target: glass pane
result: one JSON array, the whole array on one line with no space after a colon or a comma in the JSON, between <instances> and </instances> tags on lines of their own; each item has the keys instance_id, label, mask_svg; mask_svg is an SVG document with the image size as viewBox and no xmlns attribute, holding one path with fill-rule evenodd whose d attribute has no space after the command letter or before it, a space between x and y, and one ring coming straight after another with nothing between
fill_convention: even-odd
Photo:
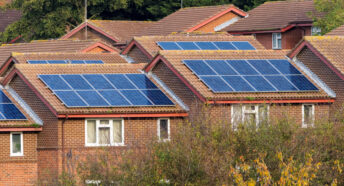
<instances>
[{"instance_id":1,"label":"glass pane","mask_svg":"<svg viewBox=\"0 0 344 186\"><path fill-rule=\"evenodd\" d=\"M94 120L88 120L87 123L87 143L96 143L96 121Z\"/></svg>"},{"instance_id":2,"label":"glass pane","mask_svg":"<svg viewBox=\"0 0 344 186\"><path fill-rule=\"evenodd\" d=\"M278 40L278 49L279 49L283 48L281 46L281 41L283 40L279 39Z\"/></svg>"},{"instance_id":3,"label":"glass pane","mask_svg":"<svg viewBox=\"0 0 344 186\"><path fill-rule=\"evenodd\" d=\"M313 124L313 110L312 112L313 108L312 105L304 105L304 123L307 124Z\"/></svg>"},{"instance_id":4,"label":"glass pane","mask_svg":"<svg viewBox=\"0 0 344 186\"><path fill-rule=\"evenodd\" d=\"M113 123L113 142L116 143L120 143L124 142L122 140L122 121L120 120L114 120Z\"/></svg>"},{"instance_id":5,"label":"glass pane","mask_svg":"<svg viewBox=\"0 0 344 186\"><path fill-rule=\"evenodd\" d=\"M259 123L262 123L267 121L268 119L268 106L266 105L259 105Z\"/></svg>"},{"instance_id":6,"label":"glass pane","mask_svg":"<svg viewBox=\"0 0 344 186\"><path fill-rule=\"evenodd\" d=\"M245 113L244 117L245 123L254 124L256 123L256 114L254 113Z\"/></svg>"},{"instance_id":7,"label":"glass pane","mask_svg":"<svg viewBox=\"0 0 344 186\"><path fill-rule=\"evenodd\" d=\"M107 128L103 127L105 128L99 128L99 144L110 144L110 128L106 127Z\"/></svg>"},{"instance_id":8,"label":"glass pane","mask_svg":"<svg viewBox=\"0 0 344 186\"><path fill-rule=\"evenodd\" d=\"M241 123L242 123L242 106L240 105L233 105L233 115L232 113L233 121L233 125L236 126Z\"/></svg>"},{"instance_id":9,"label":"glass pane","mask_svg":"<svg viewBox=\"0 0 344 186\"><path fill-rule=\"evenodd\" d=\"M21 134L12 134L12 153L21 153Z\"/></svg>"},{"instance_id":10,"label":"glass pane","mask_svg":"<svg viewBox=\"0 0 344 186\"><path fill-rule=\"evenodd\" d=\"M168 120L166 119L161 119L159 123L160 127L160 132L159 130L160 136L160 138L161 140L168 139Z\"/></svg>"},{"instance_id":11,"label":"glass pane","mask_svg":"<svg viewBox=\"0 0 344 186\"><path fill-rule=\"evenodd\" d=\"M109 120L100 120L100 124L103 125L109 125Z\"/></svg>"}]
</instances>

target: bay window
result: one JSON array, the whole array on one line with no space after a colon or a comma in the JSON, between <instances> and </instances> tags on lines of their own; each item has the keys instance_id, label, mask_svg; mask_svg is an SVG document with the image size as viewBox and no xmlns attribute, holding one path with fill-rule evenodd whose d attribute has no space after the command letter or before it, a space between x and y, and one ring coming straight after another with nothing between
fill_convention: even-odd
<instances>
[{"instance_id":1,"label":"bay window","mask_svg":"<svg viewBox=\"0 0 344 186\"><path fill-rule=\"evenodd\" d=\"M85 134L86 140L86 146L109 146L107 145L115 146L119 146L124 145L124 121L122 120L115 119L111 120L105 119L89 119L91 120L86 120L85 126L86 125L85 129L86 135Z\"/></svg>"}]
</instances>

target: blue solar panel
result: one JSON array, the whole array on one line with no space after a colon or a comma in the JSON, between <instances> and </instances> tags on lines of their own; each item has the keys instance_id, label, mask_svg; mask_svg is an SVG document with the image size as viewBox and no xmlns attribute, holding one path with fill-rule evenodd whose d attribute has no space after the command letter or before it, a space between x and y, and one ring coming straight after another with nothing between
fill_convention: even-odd
<instances>
[{"instance_id":1,"label":"blue solar panel","mask_svg":"<svg viewBox=\"0 0 344 186\"><path fill-rule=\"evenodd\" d=\"M281 74L266 60L247 60L252 66L262 74L264 75Z\"/></svg>"},{"instance_id":2,"label":"blue solar panel","mask_svg":"<svg viewBox=\"0 0 344 186\"><path fill-rule=\"evenodd\" d=\"M85 61L83 60L71 60L70 63L73 64L85 64Z\"/></svg>"},{"instance_id":3,"label":"blue solar panel","mask_svg":"<svg viewBox=\"0 0 344 186\"><path fill-rule=\"evenodd\" d=\"M0 104L0 110L1 114L6 118L3 119L12 120L17 120L26 119L26 118L14 104Z\"/></svg>"},{"instance_id":4,"label":"blue solar panel","mask_svg":"<svg viewBox=\"0 0 344 186\"><path fill-rule=\"evenodd\" d=\"M269 62L273 65L283 74L301 74L293 65L292 66L288 60L269 60Z\"/></svg>"},{"instance_id":5,"label":"blue solar panel","mask_svg":"<svg viewBox=\"0 0 344 186\"><path fill-rule=\"evenodd\" d=\"M143 74L65 74L63 75L39 75L40 79L46 84L67 107L98 107L121 106L148 106L152 105L159 106L165 105L163 106L175 105L154 83ZM54 79L59 79L68 88L61 87L57 86Z\"/></svg>"},{"instance_id":6,"label":"blue solar panel","mask_svg":"<svg viewBox=\"0 0 344 186\"><path fill-rule=\"evenodd\" d=\"M236 49L232 43L230 42L214 42L215 45L221 50L236 50Z\"/></svg>"},{"instance_id":7,"label":"blue solar panel","mask_svg":"<svg viewBox=\"0 0 344 186\"><path fill-rule=\"evenodd\" d=\"M237 50L255 50L255 48L248 42L243 42L245 41L241 42L242 41L238 42L232 42L233 45L237 48L239 49Z\"/></svg>"},{"instance_id":8,"label":"blue solar panel","mask_svg":"<svg viewBox=\"0 0 344 186\"><path fill-rule=\"evenodd\" d=\"M205 61L212 69L216 71L217 74L222 75L237 75L237 73L223 60L205 60Z\"/></svg>"},{"instance_id":9,"label":"blue solar panel","mask_svg":"<svg viewBox=\"0 0 344 186\"><path fill-rule=\"evenodd\" d=\"M281 76L265 76L265 78L269 81L280 91L294 91L299 90L288 81L285 77Z\"/></svg>"},{"instance_id":10,"label":"blue solar panel","mask_svg":"<svg viewBox=\"0 0 344 186\"><path fill-rule=\"evenodd\" d=\"M276 89L271 86L262 76L245 76L244 78L258 91L276 91Z\"/></svg>"},{"instance_id":11,"label":"blue solar panel","mask_svg":"<svg viewBox=\"0 0 344 186\"><path fill-rule=\"evenodd\" d=\"M48 60L46 61L50 64L65 64L68 62L64 60Z\"/></svg>"},{"instance_id":12,"label":"blue solar panel","mask_svg":"<svg viewBox=\"0 0 344 186\"><path fill-rule=\"evenodd\" d=\"M242 92L246 92L255 91L241 76L223 76L223 78L235 91Z\"/></svg>"},{"instance_id":13,"label":"blue solar panel","mask_svg":"<svg viewBox=\"0 0 344 186\"><path fill-rule=\"evenodd\" d=\"M301 75L287 75L286 78L291 82L300 90L318 90L318 88L313 85L305 76Z\"/></svg>"},{"instance_id":14,"label":"blue solar panel","mask_svg":"<svg viewBox=\"0 0 344 186\"><path fill-rule=\"evenodd\" d=\"M47 64L47 61L45 60L28 60L26 61L30 64Z\"/></svg>"},{"instance_id":15,"label":"blue solar panel","mask_svg":"<svg viewBox=\"0 0 344 186\"><path fill-rule=\"evenodd\" d=\"M86 104L87 102L89 106L108 106L109 104L95 91L77 91L77 93L81 96L83 100L85 100Z\"/></svg>"},{"instance_id":16,"label":"blue solar panel","mask_svg":"<svg viewBox=\"0 0 344 186\"><path fill-rule=\"evenodd\" d=\"M1 90L0 92L0 104L5 103L11 103L11 101Z\"/></svg>"},{"instance_id":17,"label":"blue solar panel","mask_svg":"<svg viewBox=\"0 0 344 186\"><path fill-rule=\"evenodd\" d=\"M216 73L205 63L203 62L205 61L199 60L184 60L183 62L195 73L198 75L216 75Z\"/></svg>"},{"instance_id":18,"label":"blue solar panel","mask_svg":"<svg viewBox=\"0 0 344 186\"><path fill-rule=\"evenodd\" d=\"M100 60L85 60L85 63L88 64L104 64L104 62Z\"/></svg>"},{"instance_id":19,"label":"blue solar panel","mask_svg":"<svg viewBox=\"0 0 344 186\"><path fill-rule=\"evenodd\" d=\"M218 50L218 48L211 42L195 42L198 47L202 50Z\"/></svg>"},{"instance_id":20,"label":"blue solar panel","mask_svg":"<svg viewBox=\"0 0 344 186\"><path fill-rule=\"evenodd\" d=\"M157 42L160 47L165 50L183 50L174 42Z\"/></svg>"},{"instance_id":21,"label":"blue solar panel","mask_svg":"<svg viewBox=\"0 0 344 186\"><path fill-rule=\"evenodd\" d=\"M245 60L227 60L228 64L230 64L239 74L244 75L258 75L257 71L252 68Z\"/></svg>"},{"instance_id":22,"label":"blue solar panel","mask_svg":"<svg viewBox=\"0 0 344 186\"><path fill-rule=\"evenodd\" d=\"M50 89L55 90L71 90L71 86L70 88L67 83L58 75L39 75L39 77Z\"/></svg>"},{"instance_id":23,"label":"blue solar panel","mask_svg":"<svg viewBox=\"0 0 344 186\"><path fill-rule=\"evenodd\" d=\"M212 91L217 92L230 92L234 90L226 84L224 80L221 77L217 76L201 76L201 80L209 87L210 87Z\"/></svg>"},{"instance_id":24,"label":"blue solar panel","mask_svg":"<svg viewBox=\"0 0 344 186\"><path fill-rule=\"evenodd\" d=\"M199 50L199 49L195 43L193 42L177 42L178 45L184 50Z\"/></svg>"}]
</instances>

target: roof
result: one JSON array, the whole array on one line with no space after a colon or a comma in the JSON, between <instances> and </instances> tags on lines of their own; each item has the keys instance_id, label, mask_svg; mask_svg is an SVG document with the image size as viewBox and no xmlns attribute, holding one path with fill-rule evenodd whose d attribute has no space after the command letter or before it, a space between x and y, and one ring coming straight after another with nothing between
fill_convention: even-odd
<instances>
[{"instance_id":1,"label":"roof","mask_svg":"<svg viewBox=\"0 0 344 186\"><path fill-rule=\"evenodd\" d=\"M242 19L223 29L223 31L233 32L252 31L261 31L282 29L290 25L298 23L312 23L312 18L308 16L308 12L315 12L314 4L312 0L293 0L291 1L273 1L267 2L255 8L248 12L248 16Z\"/></svg>"},{"instance_id":2,"label":"roof","mask_svg":"<svg viewBox=\"0 0 344 186\"><path fill-rule=\"evenodd\" d=\"M213 93L187 66L182 63L182 60L193 59L209 59L213 60L220 59L286 59L284 52L280 52L272 50L258 51L254 51L249 51L160 51L160 56L157 56L155 60L150 64L146 66L146 71L154 67L154 62L159 62L161 58L161 60L170 64L189 84L196 91L207 100L241 100L254 99L255 101L260 100L276 100L294 99L298 100L305 99L310 99L329 98L325 91L318 87L320 91L306 92L268 92L264 93L260 92L228 93ZM299 67L294 66L302 72ZM310 81L316 85L311 79Z\"/></svg>"},{"instance_id":3,"label":"roof","mask_svg":"<svg viewBox=\"0 0 344 186\"><path fill-rule=\"evenodd\" d=\"M258 50L264 50L265 48L252 36L234 36L224 33L217 33L219 34L192 35L180 34L164 36L149 36L135 37L132 42L128 45L126 49L123 50L122 54L127 54L135 44L139 45L149 54L152 59L161 49L157 44L156 42L163 41L249 41L252 45L254 47Z\"/></svg>"},{"instance_id":4,"label":"roof","mask_svg":"<svg viewBox=\"0 0 344 186\"><path fill-rule=\"evenodd\" d=\"M330 32L325 35L328 36L344 36L344 25L340 26L338 28L334 29Z\"/></svg>"},{"instance_id":5,"label":"roof","mask_svg":"<svg viewBox=\"0 0 344 186\"><path fill-rule=\"evenodd\" d=\"M104 53L100 54L94 53L67 53L69 52L64 53L60 53L56 52L57 53L13 53L12 55L15 59L16 62L21 63L27 63L27 60L102 60L105 64L118 63L127 63L127 61L121 57L118 53Z\"/></svg>"},{"instance_id":6,"label":"roof","mask_svg":"<svg viewBox=\"0 0 344 186\"><path fill-rule=\"evenodd\" d=\"M108 34L116 38L121 42L128 42L135 36L140 36L143 29L147 28L153 24L153 22L149 21L133 21L113 20L88 20L88 24L89 23L99 28Z\"/></svg>"},{"instance_id":7,"label":"roof","mask_svg":"<svg viewBox=\"0 0 344 186\"><path fill-rule=\"evenodd\" d=\"M16 21L20 19L21 17L21 12L18 10L0 10L0 32L3 32L6 28L7 26Z\"/></svg>"},{"instance_id":8,"label":"roof","mask_svg":"<svg viewBox=\"0 0 344 186\"><path fill-rule=\"evenodd\" d=\"M244 16L247 14L241 10L233 5L230 4L228 5L208 6L183 8L173 13L154 23L143 31L142 35L167 35L173 32L187 32L194 27L203 23L218 15L229 10L239 15Z\"/></svg>"},{"instance_id":9,"label":"roof","mask_svg":"<svg viewBox=\"0 0 344 186\"><path fill-rule=\"evenodd\" d=\"M28 43L8 44L4 44L0 46L0 66L2 66L5 61L11 56L12 52L23 52L21 53L28 52L78 52L82 51L95 44L99 43L99 41L93 40L84 41L68 40L46 40L42 41L35 41Z\"/></svg>"},{"instance_id":10,"label":"roof","mask_svg":"<svg viewBox=\"0 0 344 186\"><path fill-rule=\"evenodd\" d=\"M54 113L58 115L63 114L90 114L94 115L105 114L118 114L141 113L185 113L186 111L173 100L152 78L151 80L177 105L173 106L153 106L131 107L107 107L103 108L99 107L69 108L64 105L53 93L37 76L41 74L105 74L128 73L142 73L140 69L144 68L142 64L112 64L92 65L91 69L89 65L74 65L70 64L54 65L36 65L20 64L16 64L15 67L19 74L21 74L32 86L36 90L37 90L44 100L46 100L51 107L57 113Z\"/></svg>"}]
</instances>

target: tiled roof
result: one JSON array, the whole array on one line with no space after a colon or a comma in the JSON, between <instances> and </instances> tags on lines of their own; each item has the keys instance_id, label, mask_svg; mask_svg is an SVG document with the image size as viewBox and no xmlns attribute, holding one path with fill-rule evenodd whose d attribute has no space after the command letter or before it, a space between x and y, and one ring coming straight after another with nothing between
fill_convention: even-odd
<instances>
[{"instance_id":1,"label":"tiled roof","mask_svg":"<svg viewBox=\"0 0 344 186\"><path fill-rule=\"evenodd\" d=\"M150 27L153 23L154 22L146 21L133 21L113 20L88 20L88 24L89 23L99 28L108 34L119 40L124 43L129 41L135 36L140 36L143 29Z\"/></svg>"},{"instance_id":2,"label":"tiled roof","mask_svg":"<svg viewBox=\"0 0 344 186\"><path fill-rule=\"evenodd\" d=\"M326 34L326 36L344 36L344 25L343 25L339 27Z\"/></svg>"},{"instance_id":3,"label":"tiled roof","mask_svg":"<svg viewBox=\"0 0 344 186\"><path fill-rule=\"evenodd\" d=\"M127 63L127 61L121 57L118 53L104 53L100 54L90 53L13 53L12 55L18 63L27 63L27 60L101 60L105 63L107 64L114 63Z\"/></svg>"},{"instance_id":4,"label":"tiled roof","mask_svg":"<svg viewBox=\"0 0 344 186\"><path fill-rule=\"evenodd\" d=\"M16 64L15 68L26 78L29 82L57 112L59 114L117 114L140 113L184 113L185 111L175 102L176 106L157 106L127 107L116 107L96 108L92 107L82 108L68 108L62 104L62 103L41 80L38 79L37 75L42 74L99 74L132 73L141 73L141 70L144 66L144 64L112 64L96 65L92 65L92 68L86 65L73 65L69 64L65 65L36 65L20 64ZM163 90L152 78L151 80L162 90ZM173 101L171 97L169 98ZM164 92L167 96L166 92Z\"/></svg>"},{"instance_id":5,"label":"tiled roof","mask_svg":"<svg viewBox=\"0 0 344 186\"><path fill-rule=\"evenodd\" d=\"M263 51L160 51L162 58L166 59L179 74L198 92L205 98L209 100L246 100L249 98L256 100L270 100L297 99L310 99L329 98L325 91L318 87L320 91L312 92L283 92L251 93L214 93L188 68L182 63L182 60L193 59L210 59L214 60L219 59L286 59L286 58L283 52L281 52L270 50ZM301 71L297 66L297 68Z\"/></svg>"},{"instance_id":6,"label":"tiled roof","mask_svg":"<svg viewBox=\"0 0 344 186\"><path fill-rule=\"evenodd\" d=\"M3 32L8 25L20 19L21 17L21 12L17 10L8 10L4 11L0 10L0 32Z\"/></svg>"},{"instance_id":7,"label":"tiled roof","mask_svg":"<svg viewBox=\"0 0 344 186\"><path fill-rule=\"evenodd\" d=\"M184 8L177 11L154 23L143 31L142 35L167 35L173 32L184 32L191 28L195 27L197 25L226 10L230 8L234 8L239 9L232 5L220 5L218 6L212 6L194 7Z\"/></svg>"},{"instance_id":8,"label":"tiled roof","mask_svg":"<svg viewBox=\"0 0 344 186\"><path fill-rule=\"evenodd\" d=\"M264 50L265 48L252 36L232 36L228 34L222 33L219 34L203 35L183 35L179 34L166 36L148 36L136 37L135 36L134 41L138 42L152 57L156 55L161 49L157 44L156 42L161 41L248 41L258 50Z\"/></svg>"},{"instance_id":9,"label":"tiled roof","mask_svg":"<svg viewBox=\"0 0 344 186\"><path fill-rule=\"evenodd\" d=\"M248 12L248 16L225 28L222 30L232 32L241 31L256 31L273 30L285 28L287 26L294 23L312 23L312 19L308 16L308 12L314 12L314 4L312 0L302 0L300 1L294 0L290 1L275 1L267 2L255 8Z\"/></svg>"},{"instance_id":10,"label":"tiled roof","mask_svg":"<svg viewBox=\"0 0 344 186\"><path fill-rule=\"evenodd\" d=\"M338 70L343 74L344 74L344 36L307 36L303 39L309 43L334 66Z\"/></svg>"},{"instance_id":11,"label":"tiled roof","mask_svg":"<svg viewBox=\"0 0 344 186\"><path fill-rule=\"evenodd\" d=\"M94 44L98 43L99 41L92 40L86 41L63 40L48 40L46 41L36 41L28 43L9 44L1 45L0 48L0 66L11 56L12 52L23 52L21 53L28 52L76 52L81 51L85 49Z\"/></svg>"}]
</instances>

